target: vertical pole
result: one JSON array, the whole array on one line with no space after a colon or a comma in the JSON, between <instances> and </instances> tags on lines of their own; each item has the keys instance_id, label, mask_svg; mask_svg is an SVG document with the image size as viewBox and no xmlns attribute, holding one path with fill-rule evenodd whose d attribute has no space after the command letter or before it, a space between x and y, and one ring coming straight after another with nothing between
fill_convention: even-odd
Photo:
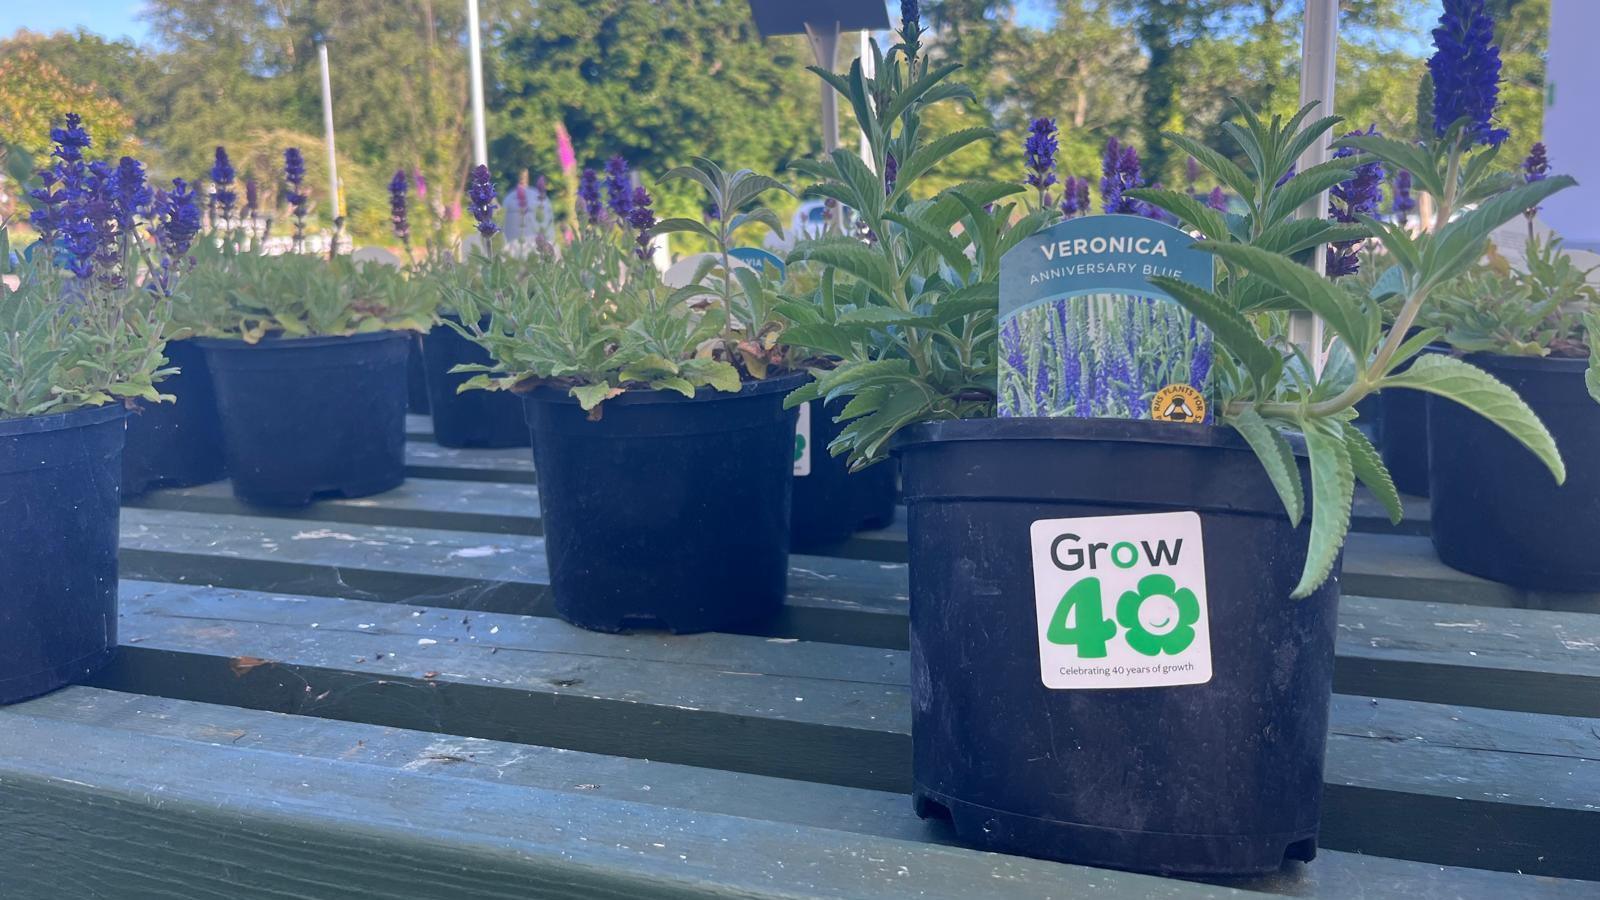
<instances>
[{"instance_id":1,"label":"vertical pole","mask_svg":"<svg viewBox=\"0 0 1600 900\"><path fill-rule=\"evenodd\" d=\"M836 20L827 24L805 23L806 32L814 53L817 66L830 71L835 71L838 39L840 34L840 23ZM839 147L838 120L835 90L825 82L821 85L821 109L823 148L825 153L830 154Z\"/></svg>"},{"instance_id":2,"label":"vertical pole","mask_svg":"<svg viewBox=\"0 0 1600 900\"><path fill-rule=\"evenodd\" d=\"M483 74L478 0L467 0L470 68L470 87L473 121L474 161L476 165L488 165L484 101Z\"/></svg>"},{"instance_id":3,"label":"vertical pole","mask_svg":"<svg viewBox=\"0 0 1600 900\"><path fill-rule=\"evenodd\" d=\"M859 57L863 74L866 78L872 78L876 76L875 67L871 44L872 32L864 28L860 33L860 44ZM860 155L869 168L874 168L874 159L866 133L863 131L860 138Z\"/></svg>"},{"instance_id":4,"label":"vertical pole","mask_svg":"<svg viewBox=\"0 0 1600 900\"><path fill-rule=\"evenodd\" d=\"M322 99L329 178L329 200L332 217L335 222L342 216L337 169L337 160L335 144L334 122L328 49L326 43L319 41L318 47L321 76Z\"/></svg>"},{"instance_id":5,"label":"vertical pole","mask_svg":"<svg viewBox=\"0 0 1600 900\"><path fill-rule=\"evenodd\" d=\"M1306 0L1301 69L1300 104L1317 103L1311 118L1332 115L1334 107L1339 0ZM1325 359L1323 321L1308 313L1296 312L1291 315L1290 340L1302 347L1320 372ZM1299 172L1326 161L1330 154L1327 142L1319 141L1308 148L1298 161ZM1322 192L1300 213L1304 216L1321 216L1327 205L1327 192ZM1319 275L1325 271L1325 253L1320 246L1313 249L1313 264Z\"/></svg>"}]
</instances>

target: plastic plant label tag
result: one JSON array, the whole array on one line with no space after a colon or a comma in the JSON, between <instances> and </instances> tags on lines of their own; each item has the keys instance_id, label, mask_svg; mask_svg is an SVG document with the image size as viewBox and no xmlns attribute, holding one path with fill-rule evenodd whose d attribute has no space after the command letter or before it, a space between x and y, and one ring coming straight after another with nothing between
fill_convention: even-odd
<instances>
[{"instance_id":1,"label":"plastic plant label tag","mask_svg":"<svg viewBox=\"0 0 1600 900\"><path fill-rule=\"evenodd\" d=\"M1042 683L1052 689L1152 688L1206 683L1212 675L1201 517L1195 511L1151 514L1040 520L1031 523L1031 543Z\"/></svg>"},{"instance_id":2,"label":"plastic plant label tag","mask_svg":"<svg viewBox=\"0 0 1600 900\"><path fill-rule=\"evenodd\" d=\"M811 471L811 402L799 404L795 440L795 447L793 475L797 477L808 476Z\"/></svg>"},{"instance_id":3,"label":"plastic plant label tag","mask_svg":"<svg viewBox=\"0 0 1600 900\"><path fill-rule=\"evenodd\" d=\"M1181 415L1169 404L1153 412L1155 394L1170 387L1188 387L1202 396L1211 395L1212 334L1169 296L1149 283L1152 276L1171 276L1207 290L1213 289L1214 257L1193 248L1194 238L1180 229L1137 215L1102 215L1065 220L1019 243L1002 257L1000 277L1000 357L998 365L997 414L1003 417L1083 417L1149 419L1178 423L1209 422L1210 414Z\"/></svg>"}]
</instances>

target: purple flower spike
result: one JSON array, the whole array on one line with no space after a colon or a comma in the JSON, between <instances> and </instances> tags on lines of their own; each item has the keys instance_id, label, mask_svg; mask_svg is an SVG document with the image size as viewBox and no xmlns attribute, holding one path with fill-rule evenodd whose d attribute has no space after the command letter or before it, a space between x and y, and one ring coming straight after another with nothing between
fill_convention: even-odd
<instances>
[{"instance_id":1,"label":"purple flower spike","mask_svg":"<svg viewBox=\"0 0 1600 900\"><path fill-rule=\"evenodd\" d=\"M1206 201L1208 207L1216 211L1226 213L1228 210L1228 198L1222 187L1218 184L1209 194Z\"/></svg>"},{"instance_id":2,"label":"purple flower spike","mask_svg":"<svg viewBox=\"0 0 1600 900\"><path fill-rule=\"evenodd\" d=\"M224 220L231 219L233 208L237 200L237 195L233 188L236 174L225 148L219 145L215 149L214 163L210 175L213 186L211 201L219 209Z\"/></svg>"},{"instance_id":3,"label":"purple flower spike","mask_svg":"<svg viewBox=\"0 0 1600 900\"><path fill-rule=\"evenodd\" d=\"M655 226L656 221L652 206L653 202L651 197L643 186L634 189L629 199L629 210L626 222L635 232L636 253L640 260L649 260L651 253L649 230Z\"/></svg>"},{"instance_id":4,"label":"purple flower spike","mask_svg":"<svg viewBox=\"0 0 1600 900\"><path fill-rule=\"evenodd\" d=\"M577 193L580 209L585 218L592 224L600 224L604 221L605 213L601 198L598 175L594 170L586 168L581 175Z\"/></svg>"},{"instance_id":5,"label":"purple flower spike","mask_svg":"<svg viewBox=\"0 0 1600 900\"><path fill-rule=\"evenodd\" d=\"M1412 193L1413 177L1409 170L1403 169L1396 173L1394 180L1391 210L1397 219L1403 221L1417 206L1417 202Z\"/></svg>"},{"instance_id":6,"label":"purple flower spike","mask_svg":"<svg viewBox=\"0 0 1600 900\"><path fill-rule=\"evenodd\" d=\"M469 180L468 191L469 205L480 235L487 239L500 231L493 218L497 207L497 194L490 171L486 165L478 165L472 170Z\"/></svg>"},{"instance_id":7,"label":"purple flower spike","mask_svg":"<svg viewBox=\"0 0 1600 900\"><path fill-rule=\"evenodd\" d=\"M1185 168L1185 174L1188 188L1192 193L1201 174L1201 167L1197 159L1193 156L1189 156L1186 161Z\"/></svg>"},{"instance_id":8,"label":"purple flower spike","mask_svg":"<svg viewBox=\"0 0 1600 900\"><path fill-rule=\"evenodd\" d=\"M404 169L397 169L389 185L391 213L391 222L395 236L403 242L409 244L410 232L408 214L408 200L407 195L409 182Z\"/></svg>"},{"instance_id":9,"label":"purple flower spike","mask_svg":"<svg viewBox=\"0 0 1600 900\"><path fill-rule=\"evenodd\" d=\"M1102 160L1102 172L1101 187L1103 212L1110 214L1146 215L1144 204L1125 196L1126 191L1143 186L1140 159L1134 147L1120 145L1116 138L1110 138L1107 143Z\"/></svg>"},{"instance_id":10,"label":"purple flower spike","mask_svg":"<svg viewBox=\"0 0 1600 900\"><path fill-rule=\"evenodd\" d=\"M1031 120L1024 146L1027 175L1024 183L1037 189L1041 208L1050 205L1048 189L1057 183L1056 170L1056 157L1058 150L1057 128L1054 118L1039 117Z\"/></svg>"},{"instance_id":11,"label":"purple flower spike","mask_svg":"<svg viewBox=\"0 0 1600 900\"><path fill-rule=\"evenodd\" d=\"M1380 205L1385 171L1380 161L1370 157L1370 161L1357 166L1352 177L1334 186L1330 191L1330 216L1337 222L1353 223L1364 217L1376 216ZM1327 249L1326 274L1330 277L1341 277L1359 272L1359 241L1330 244ZM1375 125L1365 130L1356 130L1345 136L1378 136ZM1334 153L1335 158L1346 158L1354 154L1354 150L1345 146Z\"/></svg>"},{"instance_id":12,"label":"purple flower spike","mask_svg":"<svg viewBox=\"0 0 1600 900\"><path fill-rule=\"evenodd\" d=\"M83 151L92 145L92 140L87 131L83 126L81 116L75 113L66 113L64 127L51 128L50 136L52 141L56 146L51 154L64 162L75 162L83 159Z\"/></svg>"},{"instance_id":13,"label":"purple flower spike","mask_svg":"<svg viewBox=\"0 0 1600 900\"><path fill-rule=\"evenodd\" d=\"M886 196L893 193L897 180L899 168L899 164L897 159L893 153L886 153L884 176L885 184L885 192Z\"/></svg>"},{"instance_id":14,"label":"purple flower spike","mask_svg":"<svg viewBox=\"0 0 1600 900\"><path fill-rule=\"evenodd\" d=\"M1467 143L1497 146L1508 137L1508 130L1492 127L1497 104L1501 69L1499 49L1494 42L1494 23L1485 10L1484 0L1444 0L1442 17L1432 33L1436 50L1428 64L1434 83L1433 115L1436 135L1443 138L1456 123L1464 121Z\"/></svg>"},{"instance_id":15,"label":"purple flower spike","mask_svg":"<svg viewBox=\"0 0 1600 900\"><path fill-rule=\"evenodd\" d=\"M1526 183L1531 183L1547 179L1549 172L1549 162L1545 145L1541 142L1536 142L1531 148L1528 156L1522 166Z\"/></svg>"},{"instance_id":16,"label":"purple flower spike","mask_svg":"<svg viewBox=\"0 0 1600 900\"><path fill-rule=\"evenodd\" d=\"M627 222L633 197L631 180L628 167L624 158L618 155L610 158L605 165L606 176L605 183L607 206L620 222Z\"/></svg>"},{"instance_id":17,"label":"purple flower spike","mask_svg":"<svg viewBox=\"0 0 1600 900\"><path fill-rule=\"evenodd\" d=\"M135 218L148 210L153 198L151 190L147 182L145 168L138 160L124 155L110 178L109 191L118 227L122 234L130 234L135 226Z\"/></svg>"}]
</instances>

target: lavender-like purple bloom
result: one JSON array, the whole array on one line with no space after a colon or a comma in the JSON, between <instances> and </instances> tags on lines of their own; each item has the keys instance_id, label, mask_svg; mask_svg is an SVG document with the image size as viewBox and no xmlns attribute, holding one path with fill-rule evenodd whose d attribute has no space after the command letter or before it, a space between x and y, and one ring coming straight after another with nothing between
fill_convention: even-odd
<instances>
[{"instance_id":1,"label":"lavender-like purple bloom","mask_svg":"<svg viewBox=\"0 0 1600 900\"><path fill-rule=\"evenodd\" d=\"M1049 188L1057 183L1056 172L1056 157L1058 150L1057 128L1054 118L1039 117L1031 120L1028 133L1024 144L1026 176L1025 183L1038 191L1039 205L1041 209L1050 205Z\"/></svg>"},{"instance_id":2,"label":"lavender-like purple bloom","mask_svg":"<svg viewBox=\"0 0 1600 900\"><path fill-rule=\"evenodd\" d=\"M1365 217L1376 216L1381 202L1385 170L1376 158L1368 157L1369 161L1356 166L1352 176L1331 188L1329 213L1334 220L1343 223L1354 223ZM1341 277L1359 272L1359 255L1360 241L1330 243L1327 248L1326 273L1329 277ZM1345 136L1378 136L1375 124L1364 131L1357 128ZM1356 153L1352 148L1342 147L1333 153L1335 158L1348 158Z\"/></svg>"},{"instance_id":3,"label":"lavender-like purple bloom","mask_svg":"<svg viewBox=\"0 0 1600 900\"><path fill-rule=\"evenodd\" d=\"M899 165L897 158L892 153L886 153L884 170L885 192L886 196L893 193L898 175Z\"/></svg>"},{"instance_id":4,"label":"lavender-like purple bloom","mask_svg":"<svg viewBox=\"0 0 1600 900\"><path fill-rule=\"evenodd\" d=\"M1092 212L1090 196L1090 184L1088 179L1069 175L1063 183L1063 194L1060 204L1060 210L1065 218L1073 218L1078 216L1087 215Z\"/></svg>"},{"instance_id":5,"label":"lavender-like purple bloom","mask_svg":"<svg viewBox=\"0 0 1600 900\"><path fill-rule=\"evenodd\" d=\"M604 221L605 212L601 197L598 175L594 170L586 168L582 172L577 190L577 195L581 211L589 223L598 225Z\"/></svg>"},{"instance_id":6,"label":"lavender-like purple bloom","mask_svg":"<svg viewBox=\"0 0 1600 900\"><path fill-rule=\"evenodd\" d=\"M1499 48L1494 44L1494 23L1485 10L1484 0L1444 0L1442 17L1432 33L1436 51L1427 63L1434 82L1433 116L1436 136L1444 137L1455 124L1463 121L1468 145L1480 143L1496 147L1508 137L1508 130L1493 127L1501 72Z\"/></svg>"},{"instance_id":7,"label":"lavender-like purple bloom","mask_svg":"<svg viewBox=\"0 0 1600 900\"><path fill-rule=\"evenodd\" d=\"M82 124L82 119L78 114L69 112L65 116L65 125L51 128L50 137L55 146L51 154L65 164L83 160L83 151L92 145L92 139Z\"/></svg>"},{"instance_id":8,"label":"lavender-like purple bloom","mask_svg":"<svg viewBox=\"0 0 1600 900\"><path fill-rule=\"evenodd\" d=\"M1393 185L1391 207L1391 211L1397 220L1404 221L1411 212L1417 208L1417 202L1412 193L1413 177L1409 170L1402 169L1395 174Z\"/></svg>"},{"instance_id":9,"label":"lavender-like purple bloom","mask_svg":"<svg viewBox=\"0 0 1600 900\"><path fill-rule=\"evenodd\" d=\"M1196 184L1200 178L1201 172L1201 167L1198 160L1194 156L1189 156L1186 161L1185 168L1185 173L1187 185L1190 193L1194 193Z\"/></svg>"},{"instance_id":10,"label":"lavender-like purple bloom","mask_svg":"<svg viewBox=\"0 0 1600 900\"><path fill-rule=\"evenodd\" d=\"M159 269L153 273L155 280L151 288L164 295L168 294L175 274L188 262L187 255L201 228L202 218L196 199L196 193L184 179L174 178L172 184L172 190L155 190L150 209L150 231L161 254Z\"/></svg>"},{"instance_id":11,"label":"lavender-like purple bloom","mask_svg":"<svg viewBox=\"0 0 1600 900\"><path fill-rule=\"evenodd\" d=\"M215 150L214 163L210 174L213 187L211 202L220 209L222 220L231 220L233 208L237 200L237 195L233 188L236 174L225 148L218 145Z\"/></svg>"},{"instance_id":12,"label":"lavender-like purple bloom","mask_svg":"<svg viewBox=\"0 0 1600 900\"><path fill-rule=\"evenodd\" d=\"M1022 343L1019 320L1013 317L1003 325L999 334L1000 349L1010 370L1025 375L1024 370L1025 361ZM1000 406L1000 416L1008 417L1015 414L1015 404L1003 403ZM1002 372L999 380L1003 386L1007 382ZM1010 396L1016 396L1013 392Z\"/></svg>"},{"instance_id":13,"label":"lavender-like purple bloom","mask_svg":"<svg viewBox=\"0 0 1600 900\"><path fill-rule=\"evenodd\" d=\"M1226 213L1229 207L1228 198L1222 187L1219 185L1214 187L1207 197L1206 202L1207 206L1216 211Z\"/></svg>"},{"instance_id":14,"label":"lavender-like purple bloom","mask_svg":"<svg viewBox=\"0 0 1600 900\"><path fill-rule=\"evenodd\" d=\"M631 180L627 164L623 156L615 155L608 160L605 167L606 176L605 183L607 206L620 223L628 221L633 196Z\"/></svg>"},{"instance_id":15,"label":"lavender-like purple bloom","mask_svg":"<svg viewBox=\"0 0 1600 900\"><path fill-rule=\"evenodd\" d=\"M409 181L403 169L397 169L390 183L389 187L392 228L397 238L409 247L410 232L408 212L408 194Z\"/></svg>"},{"instance_id":16,"label":"lavender-like purple bloom","mask_svg":"<svg viewBox=\"0 0 1600 900\"><path fill-rule=\"evenodd\" d=\"M1549 172L1549 163L1546 146L1541 142L1537 142L1532 145L1529 155L1522 164L1525 183L1531 183L1547 179Z\"/></svg>"},{"instance_id":17,"label":"lavender-like purple bloom","mask_svg":"<svg viewBox=\"0 0 1600 900\"><path fill-rule=\"evenodd\" d=\"M135 219L147 211L153 199L153 194L147 182L145 166L132 156L123 156L110 177L108 188L116 223L121 234L132 235L135 225Z\"/></svg>"},{"instance_id":18,"label":"lavender-like purple bloom","mask_svg":"<svg viewBox=\"0 0 1600 900\"><path fill-rule=\"evenodd\" d=\"M298 148L291 147L284 150L284 172L285 186L284 199L291 209L295 224L293 240L295 248L304 247L305 221L308 211L309 195L303 185L305 170L303 155Z\"/></svg>"},{"instance_id":19,"label":"lavender-like purple bloom","mask_svg":"<svg viewBox=\"0 0 1600 900\"><path fill-rule=\"evenodd\" d=\"M635 239L636 247L635 252L640 260L649 260L651 253L649 230L657 224L652 207L653 200L644 187L640 186L635 188L630 199L626 222L636 233Z\"/></svg>"},{"instance_id":20,"label":"lavender-like purple bloom","mask_svg":"<svg viewBox=\"0 0 1600 900\"><path fill-rule=\"evenodd\" d=\"M497 195L492 176L487 166L480 164L474 168L470 174L468 188L469 207L480 235L487 239L500 231L493 218L497 207Z\"/></svg>"},{"instance_id":21,"label":"lavender-like purple bloom","mask_svg":"<svg viewBox=\"0 0 1600 900\"><path fill-rule=\"evenodd\" d=\"M1125 191L1143 186L1140 159L1134 147L1120 145L1116 138L1110 138L1103 153L1101 187L1103 212L1110 214L1146 215L1144 204L1125 196Z\"/></svg>"},{"instance_id":22,"label":"lavender-like purple bloom","mask_svg":"<svg viewBox=\"0 0 1600 900\"><path fill-rule=\"evenodd\" d=\"M920 48L920 38L923 32L919 0L901 0L900 6L901 22L900 31L903 42L907 49L907 55L910 60L914 60L917 56Z\"/></svg>"}]
</instances>

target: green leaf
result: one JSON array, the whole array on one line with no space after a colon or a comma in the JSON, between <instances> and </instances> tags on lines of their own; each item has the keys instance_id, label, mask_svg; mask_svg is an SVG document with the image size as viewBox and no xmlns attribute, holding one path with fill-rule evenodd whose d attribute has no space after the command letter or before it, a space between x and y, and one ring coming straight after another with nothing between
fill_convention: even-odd
<instances>
[{"instance_id":1,"label":"green leaf","mask_svg":"<svg viewBox=\"0 0 1600 900\"><path fill-rule=\"evenodd\" d=\"M1355 475L1379 501L1384 506L1392 524L1399 524L1403 518L1403 508L1398 491L1378 452L1365 435L1353 424L1345 421L1342 425L1345 441L1350 454Z\"/></svg>"},{"instance_id":2,"label":"green leaf","mask_svg":"<svg viewBox=\"0 0 1600 900\"><path fill-rule=\"evenodd\" d=\"M944 135L915 150L907 160L901 161L894 190L889 200L890 205L907 191L921 175L969 144L993 137L993 132L984 126L960 130Z\"/></svg>"},{"instance_id":3,"label":"green leaf","mask_svg":"<svg viewBox=\"0 0 1600 900\"><path fill-rule=\"evenodd\" d=\"M615 389L609 383L601 382L602 383L574 386L571 390L571 395L578 400L582 409L586 411L591 411L603 401L614 395Z\"/></svg>"},{"instance_id":4,"label":"green leaf","mask_svg":"<svg viewBox=\"0 0 1600 900\"><path fill-rule=\"evenodd\" d=\"M1555 192L1575 185L1576 181L1568 176L1553 176L1543 180L1520 185L1484 202L1450 222L1434 236L1423 256L1423 273L1427 284L1440 284L1463 272L1483 255L1488 238L1495 229L1536 206Z\"/></svg>"},{"instance_id":5,"label":"green leaf","mask_svg":"<svg viewBox=\"0 0 1600 900\"><path fill-rule=\"evenodd\" d=\"M1404 169L1411 171L1415 183L1419 189L1436 197L1444 195L1444 185L1435 161L1426 149L1416 143L1375 135L1354 135L1341 138L1333 145L1338 148L1351 148L1371 155L1389 164L1391 169ZM1353 163L1360 164L1360 159L1353 159Z\"/></svg>"},{"instance_id":6,"label":"green leaf","mask_svg":"<svg viewBox=\"0 0 1600 900\"><path fill-rule=\"evenodd\" d=\"M718 242L718 236L699 220L679 217L662 220L649 230L648 234L652 236L675 233L691 233L706 238L715 246Z\"/></svg>"},{"instance_id":7,"label":"green leaf","mask_svg":"<svg viewBox=\"0 0 1600 900\"><path fill-rule=\"evenodd\" d=\"M1311 528L1306 562L1299 583L1291 594L1293 599L1303 599L1312 593L1326 581L1338 557L1348 531L1355 484L1354 470L1348 446L1342 435L1343 423L1328 419L1310 418L1299 421L1306 439L1311 468L1312 492Z\"/></svg>"},{"instance_id":8,"label":"green leaf","mask_svg":"<svg viewBox=\"0 0 1600 900\"><path fill-rule=\"evenodd\" d=\"M1300 467L1291 446L1279 430L1270 424L1251 408L1226 418L1226 422L1234 427L1250 445L1260 460L1281 500L1292 524L1298 526L1304 516L1304 491Z\"/></svg>"},{"instance_id":9,"label":"green leaf","mask_svg":"<svg viewBox=\"0 0 1600 900\"><path fill-rule=\"evenodd\" d=\"M1324 319L1328 326L1354 348L1363 348L1368 332L1365 319L1356 299L1343 289L1314 271L1287 258L1255 247L1201 241L1196 247L1212 253L1229 262L1247 269L1276 285L1305 308Z\"/></svg>"},{"instance_id":10,"label":"green leaf","mask_svg":"<svg viewBox=\"0 0 1600 900\"><path fill-rule=\"evenodd\" d=\"M1258 238L1250 243L1265 250L1286 255L1292 255L1314 246L1330 243L1360 241L1372 236L1372 230L1364 225L1352 223L1338 223L1318 218L1288 219L1276 223L1264 230Z\"/></svg>"},{"instance_id":11,"label":"green leaf","mask_svg":"<svg viewBox=\"0 0 1600 900\"><path fill-rule=\"evenodd\" d=\"M1275 223L1291 216L1302 206L1315 199L1323 192L1351 177L1353 170L1352 157L1329 160L1300 172L1273 191L1264 219L1264 223Z\"/></svg>"},{"instance_id":12,"label":"green leaf","mask_svg":"<svg viewBox=\"0 0 1600 900\"><path fill-rule=\"evenodd\" d=\"M1282 356L1263 342L1250 322L1230 306L1226 299L1181 280L1165 276L1154 276L1149 279L1154 286L1168 294L1212 331L1219 342L1238 358L1258 385L1268 385L1274 382L1282 366Z\"/></svg>"},{"instance_id":13,"label":"green leaf","mask_svg":"<svg viewBox=\"0 0 1600 900\"><path fill-rule=\"evenodd\" d=\"M1514 391L1485 372L1461 360L1445 355L1418 356L1406 372L1385 376L1381 388L1405 388L1427 392L1458 402L1500 427L1535 454L1549 469L1559 484L1565 482L1565 466L1553 438L1538 417Z\"/></svg>"},{"instance_id":14,"label":"green leaf","mask_svg":"<svg viewBox=\"0 0 1600 900\"><path fill-rule=\"evenodd\" d=\"M966 255L964 247L947 229L941 230L926 220L926 214L924 210L913 211L909 210L905 213L887 212L884 217L904 228L919 241L933 249L944 263L952 268L964 279L970 276L971 262Z\"/></svg>"},{"instance_id":15,"label":"green leaf","mask_svg":"<svg viewBox=\"0 0 1600 900\"><path fill-rule=\"evenodd\" d=\"M1163 132L1163 137L1189 155L1194 157L1203 167L1234 192L1249 202L1257 195L1255 181L1236 164L1223 155L1199 142L1184 135L1173 132Z\"/></svg>"},{"instance_id":16,"label":"green leaf","mask_svg":"<svg viewBox=\"0 0 1600 900\"><path fill-rule=\"evenodd\" d=\"M802 242L789 252L788 260L791 264L797 261L813 261L842 271L868 284L886 298L895 296L895 278L885 258L857 240L840 236L830 236Z\"/></svg>"},{"instance_id":17,"label":"green leaf","mask_svg":"<svg viewBox=\"0 0 1600 900\"><path fill-rule=\"evenodd\" d=\"M1228 239L1227 224L1220 213L1186 193L1163 189L1141 188L1127 191L1126 195L1131 198L1152 204L1177 216L1180 221L1211 239L1221 241Z\"/></svg>"}]
</instances>

